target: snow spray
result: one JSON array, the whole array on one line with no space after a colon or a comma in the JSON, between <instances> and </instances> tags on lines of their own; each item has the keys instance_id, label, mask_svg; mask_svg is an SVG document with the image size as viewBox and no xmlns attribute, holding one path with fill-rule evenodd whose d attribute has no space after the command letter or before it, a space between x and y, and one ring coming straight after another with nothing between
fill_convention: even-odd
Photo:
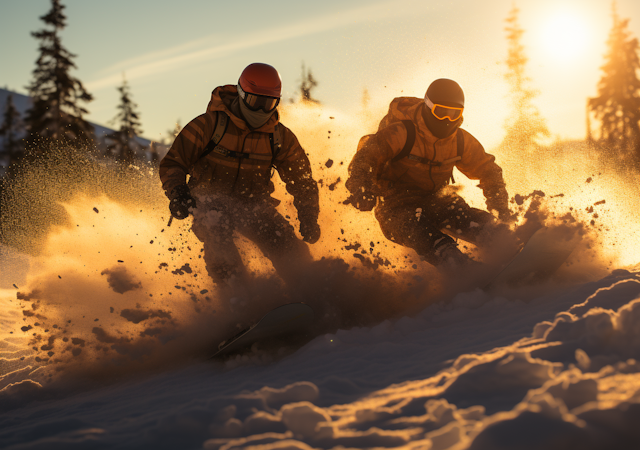
<instances>
[{"instance_id":1,"label":"snow spray","mask_svg":"<svg viewBox=\"0 0 640 450\"><path fill-rule=\"evenodd\" d=\"M25 381L40 385L56 380L100 382L206 359L219 342L257 320L264 313L284 302L303 301L313 306L320 323L318 332L368 325L419 310L418 305L431 294L425 273L433 269L405 250L388 244L372 219L340 203L347 197L344 187L346 169L361 129L346 121L335 127L336 116L308 106L294 112L316 125L296 130L309 154L322 194L322 241L310 247L316 261L302 277L295 291L282 284L271 264L250 241L239 235L236 240L247 269L255 278L250 285L224 289L223 294L207 275L202 245L190 230L191 218L169 224L168 202L161 188L157 170L149 165L129 166L68 148L55 149L26 163L14 177L4 193L1 230L5 247L28 261L23 270L3 271L2 299L7 321L0 338L8 351L1 354L4 372L0 374L0 388ZM286 200L278 207L298 228L296 210L278 179L276 197ZM333 132L339 145L319 143ZM320 114L322 120L311 120Z\"/></svg>"},{"instance_id":2,"label":"snow spray","mask_svg":"<svg viewBox=\"0 0 640 450\"><path fill-rule=\"evenodd\" d=\"M2 241L28 263L22 265L29 268L11 278L3 268L1 332L0 389L22 383L35 386L53 380L105 381L203 360L219 342L283 302L304 301L314 308L319 319L316 334L357 326L371 326L382 321L416 313L435 301L442 301L459 286L447 285L437 271L411 250L391 243L383 236L373 215L342 204L348 196L344 183L348 176L348 167L360 137L375 131L384 110L349 115L317 105L304 103L282 106L282 121L296 133L311 162L314 178L319 182L321 239L310 248L316 262L303 274L296 288L284 286L271 265L251 242L240 236L235 237L245 264L254 277L251 285L222 291L207 276L201 244L190 231L191 219L175 221L168 228L168 203L162 191L156 169L148 165L127 166L64 148L26 164L3 194ZM607 265L637 249L638 243L623 237L637 232L638 221L629 220L638 201L622 204L621 184L612 185L612 177L590 165L576 151L564 157L573 172L543 172L506 153L495 153L504 171L518 225L565 226L584 234L583 246L563 270L570 274L570 265L593 268L573 272L595 276ZM276 197L283 200L277 209L297 228L299 224L291 198L275 174ZM459 175L461 194L474 206L484 208L479 188ZM512 242L494 242L492 254L513 252ZM461 243L464 249L481 259L492 259L470 244ZM618 234L620 220L628 234Z\"/></svg>"}]
</instances>

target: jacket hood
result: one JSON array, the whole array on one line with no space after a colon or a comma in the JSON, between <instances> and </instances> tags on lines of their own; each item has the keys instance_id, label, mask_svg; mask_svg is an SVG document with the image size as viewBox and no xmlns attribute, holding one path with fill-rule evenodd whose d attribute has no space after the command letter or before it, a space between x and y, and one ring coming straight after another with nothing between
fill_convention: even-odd
<instances>
[{"instance_id":1,"label":"jacket hood","mask_svg":"<svg viewBox=\"0 0 640 450\"><path fill-rule=\"evenodd\" d=\"M221 111L226 113L238 128L245 130L251 130L241 115L239 108L234 113L232 106L235 101L239 99L236 85L223 85L215 88L212 93L210 102L207 107L207 112ZM253 131L267 132L269 133L274 132L275 125L279 123L279 112L276 110L265 124Z\"/></svg>"}]
</instances>

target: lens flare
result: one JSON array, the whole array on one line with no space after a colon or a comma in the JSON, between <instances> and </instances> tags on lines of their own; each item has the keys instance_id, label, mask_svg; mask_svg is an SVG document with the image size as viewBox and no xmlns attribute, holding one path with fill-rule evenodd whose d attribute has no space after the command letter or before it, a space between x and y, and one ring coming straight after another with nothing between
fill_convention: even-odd
<instances>
[{"instance_id":1,"label":"lens flare","mask_svg":"<svg viewBox=\"0 0 640 450\"><path fill-rule=\"evenodd\" d=\"M540 40L544 47L547 55L551 56L555 61L574 61L584 55L590 47L591 40L591 36L588 24L579 14L571 11L559 11L547 18L539 34Z\"/></svg>"}]
</instances>

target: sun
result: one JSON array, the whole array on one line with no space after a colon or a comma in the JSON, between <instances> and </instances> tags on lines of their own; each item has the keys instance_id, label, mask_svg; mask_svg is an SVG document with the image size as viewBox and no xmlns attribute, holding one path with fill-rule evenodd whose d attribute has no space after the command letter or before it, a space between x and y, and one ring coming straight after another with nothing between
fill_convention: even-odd
<instances>
[{"instance_id":1,"label":"sun","mask_svg":"<svg viewBox=\"0 0 640 450\"><path fill-rule=\"evenodd\" d=\"M589 27L585 19L579 15L568 11L559 11L547 17L542 26L540 39L546 54L559 61L572 62L585 54L589 46L590 36Z\"/></svg>"}]
</instances>

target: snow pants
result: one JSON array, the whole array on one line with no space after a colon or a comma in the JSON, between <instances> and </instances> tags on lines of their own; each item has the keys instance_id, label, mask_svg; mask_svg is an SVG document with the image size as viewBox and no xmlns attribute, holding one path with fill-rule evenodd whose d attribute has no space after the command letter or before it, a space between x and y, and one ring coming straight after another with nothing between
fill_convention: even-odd
<instances>
[{"instance_id":1,"label":"snow pants","mask_svg":"<svg viewBox=\"0 0 640 450\"><path fill-rule=\"evenodd\" d=\"M266 258L270 260L279 276L288 284L294 281L299 269L313 260L306 244L297 238L293 228L268 200L248 201L239 201L235 199L212 199L199 200L192 228L194 233L204 245L204 258L209 275L217 284L233 282L234 278L241 282L249 277L234 239L234 231L238 232L256 245Z\"/></svg>"},{"instance_id":2,"label":"snow pants","mask_svg":"<svg viewBox=\"0 0 640 450\"><path fill-rule=\"evenodd\" d=\"M413 249L423 258L431 264L437 265L439 261L435 253L438 247L448 242L454 242L452 236L476 244L478 236L486 224L494 221L494 217L488 212L469 206L464 199L455 193L451 192L445 193L441 192L425 193L421 195L412 195L401 198L388 197L379 203L375 210L375 216L385 237L396 243Z\"/></svg>"}]
</instances>

